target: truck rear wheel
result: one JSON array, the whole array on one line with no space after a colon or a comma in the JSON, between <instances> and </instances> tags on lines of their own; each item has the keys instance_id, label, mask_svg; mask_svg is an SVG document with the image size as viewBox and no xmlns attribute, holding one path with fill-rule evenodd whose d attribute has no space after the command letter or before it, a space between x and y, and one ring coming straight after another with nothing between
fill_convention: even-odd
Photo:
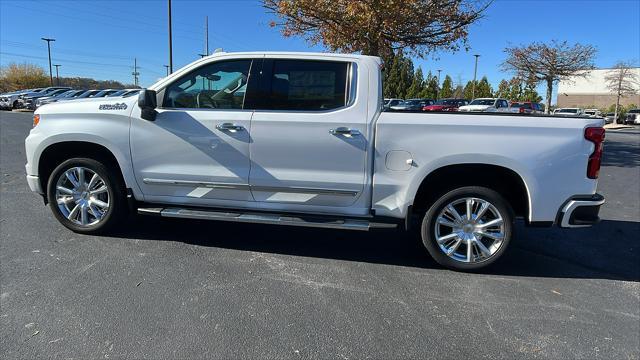
<instances>
[{"instance_id":1,"label":"truck rear wheel","mask_svg":"<svg viewBox=\"0 0 640 360\"><path fill-rule=\"evenodd\" d=\"M47 197L54 216L66 227L78 233L92 234L104 231L111 227L120 221L127 210L124 187L119 178L109 171L105 165L97 160L86 158L74 158L65 161L56 167L49 178L47 188Z\"/></svg>"},{"instance_id":2,"label":"truck rear wheel","mask_svg":"<svg viewBox=\"0 0 640 360\"><path fill-rule=\"evenodd\" d=\"M432 204L423 218L421 229L422 242L434 260L444 267L456 270L471 271L483 268L493 263L500 258L507 248L512 236L514 219L513 211L506 200L496 191L482 187L469 186L456 189L445 194Z\"/></svg>"}]
</instances>

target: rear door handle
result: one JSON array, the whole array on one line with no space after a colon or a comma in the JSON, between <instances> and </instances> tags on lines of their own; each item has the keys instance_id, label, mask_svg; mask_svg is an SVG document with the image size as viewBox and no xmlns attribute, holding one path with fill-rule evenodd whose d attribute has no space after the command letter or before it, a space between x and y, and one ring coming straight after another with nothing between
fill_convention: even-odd
<instances>
[{"instance_id":1,"label":"rear door handle","mask_svg":"<svg viewBox=\"0 0 640 360\"><path fill-rule=\"evenodd\" d=\"M332 135L336 135L353 136L360 135L360 131L359 131L355 129L351 129L347 127L339 127L334 129L330 129L329 131Z\"/></svg>"},{"instance_id":2,"label":"rear door handle","mask_svg":"<svg viewBox=\"0 0 640 360\"><path fill-rule=\"evenodd\" d=\"M226 131L235 132L244 130L244 126L238 125L231 123L222 123L217 125L216 124L216 129L220 130L221 131Z\"/></svg>"}]
</instances>

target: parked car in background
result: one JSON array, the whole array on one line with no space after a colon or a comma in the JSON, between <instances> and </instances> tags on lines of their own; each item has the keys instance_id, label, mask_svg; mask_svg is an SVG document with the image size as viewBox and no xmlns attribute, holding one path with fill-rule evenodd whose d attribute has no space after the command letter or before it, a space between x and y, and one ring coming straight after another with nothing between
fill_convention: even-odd
<instances>
[{"instance_id":1,"label":"parked car in background","mask_svg":"<svg viewBox=\"0 0 640 360\"><path fill-rule=\"evenodd\" d=\"M469 101L465 99L448 98L446 99L441 99L434 102L433 104L425 106L421 109L424 111L458 111L459 106L464 106L469 104Z\"/></svg>"},{"instance_id":2,"label":"parked car in background","mask_svg":"<svg viewBox=\"0 0 640 360\"><path fill-rule=\"evenodd\" d=\"M630 125L640 125L640 109L632 109L627 112L627 113L624 120L624 123Z\"/></svg>"},{"instance_id":3,"label":"parked car in background","mask_svg":"<svg viewBox=\"0 0 640 360\"><path fill-rule=\"evenodd\" d=\"M104 89L106 90L102 90L94 95L93 97L99 98L100 97L106 97L110 95L119 91L118 89Z\"/></svg>"},{"instance_id":4,"label":"parked car in background","mask_svg":"<svg viewBox=\"0 0 640 360\"><path fill-rule=\"evenodd\" d=\"M521 102L512 102L510 105L510 112L516 113L533 114L537 114L544 113L545 108L543 104L538 103L529 101L525 101Z\"/></svg>"},{"instance_id":5,"label":"parked car in background","mask_svg":"<svg viewBox=\"0 0 640 360\"><path fill-rule=\"evenodd\" d=\"M564 116L581 116L584 114L584 110L580 108L559 108L554 110L553 115Z\"/></svg>"},{"instance_id":6,"label":"parked car in background","mask_svg":"<svg viewBox=\"0 0 640 360\"><path fill-rule=\"evenodd\" d=\"M393 98L387 98L389 99L384 99L383 106L386 109L390 108L391 106L395 106L403 102L404 101L403 99Z\"/></svg>"},{"instance_id":7,"label":"parked car in background","mask_svg":"<svg viewBox=\"0 0 640 360\"><path fill-rule=\"evenodd\" d=\"M473 100L467 105L458 107L458 111L463 112L508 112L509 104L508 100L499 98L479 98Z\"/></svg>"},{"instance_id":8,"label":"parked car in background","mask_svg":"<svg viewBox=\"0 0 640 360\"><path fill-rule=\"evenodd\" d=\"M91 98L101 91L102 90L85 90L84 92L77 96L71 99L65 99L60 101L67 101L71 100L87 98Z\"/></svg>"},{"instance_id":9,"label":"parked car in background","mask_svg":"<svg viewBox=\"0 0 640 360\"><path fill-rule=\"evenodd\" d=\"M390 106L390 109L397 111L418 111L422 110L424 106L432 105L435 101L431 99L408 99L394 106Z\"/></svg>"},{"instance_id":10,"label":"parked car in background","mask_svg":"<svg viewBox=\"0 0 640 360\"><path fill-rule=\"evenodd\" d=\"M605 121L605 124L610 124L615 122L615 113L608 113L603 116L603 117ZM618 117L619 119L619 116Z\"/></svg>"},{"instance_id":11,"label":"parked car in background","mask_svg":"<svg viewBox=\"0 0 640 360\"><path fill-rule=\"evenodd\" d=\"M26 94L38 92L43 90L46 88L35 88L33 89L27 89L6 93L1 95L4 99L3 103L9 104L9 109L15 109L20 108L22 104L20 100L21 96Z\"/></svg>"},{"instance_id":12,"label":"parked car in background","mask_svg":"<svg viewBox=\"0 0 640 360\"><path fill-rule=\"evenodd\" d=\"M584 111L584 115L592 117L602 117L602 114L600 110L598 109L585 109Z\"/></svg>"},{"instance_id":13,"label":"parked car in background","mask_svg":"<svg viewBox=\"0 0 640 360\"><path fill-rule=\"evenodd\" d=\"M107 96L107 97L111 97L122 96L124 97L139 93L140 91L140 89L122 89L108 95Z\"/></svg>"},{"instance_id":14,"label":"parked car in background","mask_svg":"<svg viewBox=\"0 0 640 360\"><path fill-rule=\"evenodd\" d=\"M9 98L10 94L4 94L0 95L0 110L10 110L12 109L12 105Z\"/></svg>"},{"instance_id":15,"label":"parked car in background","mask_svg":"<svg viewBox=\"0 0 640 360\"><path fill-rule=\"evenodd\" d=\"M38 99L36 103L36 107L38 107L46 104L55 102L59 101L68 100L75 98L87 91L83 89L80 90L71 90L59 95L59 96L52 97L46 98L48 97Z\"/></svg>"},{"instance_id":16,"label":"parked car in background","mask_svg":"<svg viewBox=\"0 0 640 360\"><path fill-rule=\"evenodd\" d=\"M43 98L50 97L54 97L65 93L70 90L67 87L62 89L54 89L50 91L46 92L42 92L31 95L27 95L22 98L22 106L30 110L36 110L36 103L38 99Z\"/></svg>"}]
</instances>

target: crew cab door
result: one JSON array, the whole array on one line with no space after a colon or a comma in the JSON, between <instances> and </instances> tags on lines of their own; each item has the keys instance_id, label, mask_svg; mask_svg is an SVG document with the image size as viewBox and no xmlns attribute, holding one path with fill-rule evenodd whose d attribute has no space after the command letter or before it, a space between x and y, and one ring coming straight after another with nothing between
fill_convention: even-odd
<instances>
[{"instance_id":1,"label":"crew cab door","mask_svg":"<svg viewBox=\"0 0 640 360\"><path fill-rule=\"evenodd\" d=\"M340 208L351 206L362 194L364 188L367 153L367 109L366 96L356 102L356 91L366 94L366 82L358 83L358 68L355 62L279 58L265 58L261 78L260 91L264 96L252 119L251 140L250 146L252 163L249 180L253 196L259 206L268 208L301 209L316 206Z\"/></svg>"},{"instance_id":2,"label":"crew cab door","mask_svg":"<svg viewBox=\"0 0 640 360\"><path fill-rule=\"evenodd\" d=\"M221 60L206 64L180 77L158 92L162 99L155 122L133 117L130 134L131 153L136 179L147 201L178 203L191 203L201 205L223 205L230 201L252 201L248 185L250 162L249 155L251 110L244 110L244 101L253 61L249 59Z\"/></svg>"}]
</instances>

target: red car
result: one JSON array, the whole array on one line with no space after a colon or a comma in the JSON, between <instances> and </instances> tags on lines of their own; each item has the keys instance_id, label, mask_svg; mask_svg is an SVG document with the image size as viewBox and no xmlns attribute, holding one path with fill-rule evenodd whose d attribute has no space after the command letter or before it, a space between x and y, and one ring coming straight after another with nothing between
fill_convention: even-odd
<instances>
[{"instance_id":1,"label":"red car","mask_svg":"<svg viewBox=\"0 0 640 360\"><path fill-rule=\"evenodd\" d=\"M526 101L521 102L512 102L509 108L512 108L512 112L525 113L525 114L540 113L544 113L545 108L543 104L541 104L534 102Z\"/></svg>"},{"instance_id":2,"label":"red car","mask_svg":"<svg viewBox=\"0 0 640 360\"><path fill-rule=\"evenodd\" d=\"M450 98L452 99L443 99L437 100L434 104L425 106L421 109L424 111L458 111L458 107L466 105L470 102L465 99L456 99Z\"/></svg>"}]
</instances>

